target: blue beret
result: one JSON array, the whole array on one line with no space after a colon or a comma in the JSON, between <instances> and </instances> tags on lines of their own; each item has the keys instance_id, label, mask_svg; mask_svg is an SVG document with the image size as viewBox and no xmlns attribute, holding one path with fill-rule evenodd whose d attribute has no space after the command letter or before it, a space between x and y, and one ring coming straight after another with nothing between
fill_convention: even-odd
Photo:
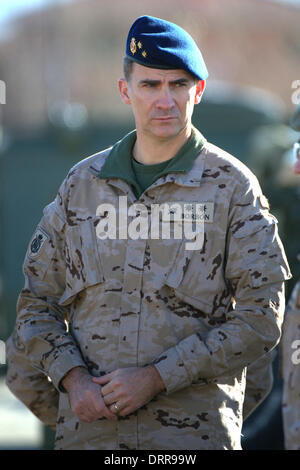
<instances>
[{"instance_id":1,"label":"blue beret","mask_svg":"<svg viewBox=\"0 0 300 470\"><path fill-rule=\"evenodd\" d=\"M142 65L154 68L167 69L182 69L202 80L208 78L208 72L201 53L197 45L193 39L184 29L173 23L157 18L149 16L141 16L133 23L128 34L126 45L126 56L138 63Z\"/></svg>"}]
</instances>

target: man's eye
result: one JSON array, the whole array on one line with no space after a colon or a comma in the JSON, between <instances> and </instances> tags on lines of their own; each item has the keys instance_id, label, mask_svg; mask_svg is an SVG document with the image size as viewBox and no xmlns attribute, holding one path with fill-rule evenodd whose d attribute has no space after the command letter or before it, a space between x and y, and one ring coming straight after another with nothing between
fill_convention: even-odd
<instances>
[{"instance_id":1,"label":"man's eye","mask_svg":"<svg viewBox=\"0 0 300 470\"><path fill-rule=\"evenodd\" d=\"M156 84L154 83L144 83L143 86L147 88L152 88L156 87Z\"/></svg>"}]
</instances>

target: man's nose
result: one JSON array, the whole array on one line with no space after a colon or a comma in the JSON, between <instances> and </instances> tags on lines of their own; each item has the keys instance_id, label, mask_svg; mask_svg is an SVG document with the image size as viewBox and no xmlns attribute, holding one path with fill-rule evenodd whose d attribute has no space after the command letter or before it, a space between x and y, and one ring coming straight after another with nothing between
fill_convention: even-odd
<instances>
[{"instance_id":1,"label":"man's nose","mask_svg":"<svg viewBox=\"0 0 300 470\"><path fill-rule=\"evenodd\" d=\"M164 88L160 91L160 94L157 100L156 105L158 108L167 110L171 109L174 105L174 100L171 92L168 87Z\"/></svg>"}]
</instances>

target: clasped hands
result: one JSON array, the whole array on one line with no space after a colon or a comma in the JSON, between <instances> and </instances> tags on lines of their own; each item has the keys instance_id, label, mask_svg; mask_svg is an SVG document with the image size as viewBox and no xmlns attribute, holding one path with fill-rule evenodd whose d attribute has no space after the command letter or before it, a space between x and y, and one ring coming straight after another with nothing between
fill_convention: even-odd
<instances>
[{"instance_id":1,"label":"clasped hands","mask_svg":"<svg viewBox=\"0 0 300 470\"><path fill-rule=\"evenodd\" d=\"M68 393L71 408L73 412L81 421L92 422L104 417L111 420L117 420L119 416L126 416L138 409L147 403L157 394L165 388L163 380L154 365L144 367L131 367L122 369L118 369L101 377L95 377L91 376L86 368L82 367L76 367L69 372L62 381L62 385Z\"/></svg>"}]
</instances>

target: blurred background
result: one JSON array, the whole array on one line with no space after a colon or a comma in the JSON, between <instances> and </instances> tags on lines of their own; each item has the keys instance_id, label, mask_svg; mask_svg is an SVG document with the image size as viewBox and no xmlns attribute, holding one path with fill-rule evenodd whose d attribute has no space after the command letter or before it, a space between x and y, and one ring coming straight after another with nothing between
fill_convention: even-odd
<instances>
[{"instance_id":1,"label":"blurred background","mask_svg":"<svg viewBox=\"0 0 300 470\"><path fill-rule=\"evenodd\" d=\"M6 340L12 331L15 320L15 307L18 294L23 285L22 265L29 240L41 216L44 206L54 199L59 185L72 165L91 154L111 145L134 127L130 108L120 102L116 81L122 74L122 62L128 30L134 20L144 14L160 17L179 24L193 36L202 51L210 74L203 100L195 109L193 122L209 140L233 154L249 166L258 177L280 225L280 232L294 277L287 285L287 298L300 274L300 263L296 261L300 248L299 233L300 181L292 173L292 146L299 136L289 128L289 118L300 98L300 1L250 0L162 0L35 0L1 0L0 9L0 340ZM4 383L6 367L0 364L0 449L52 449L54 432L41 424L9 391ZM243 433L243 448L248 449L283 449L283 442L280 404L281 384L277 357L274 364L275 383L271 395L245 423Z\"/></svg>"}]
</instances>

